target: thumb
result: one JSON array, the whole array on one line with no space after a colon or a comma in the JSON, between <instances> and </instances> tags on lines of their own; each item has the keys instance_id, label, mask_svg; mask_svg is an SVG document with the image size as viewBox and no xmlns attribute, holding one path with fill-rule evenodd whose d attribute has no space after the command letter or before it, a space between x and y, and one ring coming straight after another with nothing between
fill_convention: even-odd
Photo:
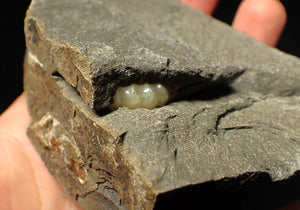
<instances>
[{"instance_id":1,"label":"thumb","mask_svg":"<svg viewBox=\"0 0 300 210\"><path fill-rule=\"evenodd\" d=\"M1 150L0 155L0 208L2 210L26 209L30 210L41 209L63 209L70 210L81 209L72 197L68 195L48 171L26 135L26 129L29 119L24 93L0 116L0 146Z\"/></svg>"}]
</instances>

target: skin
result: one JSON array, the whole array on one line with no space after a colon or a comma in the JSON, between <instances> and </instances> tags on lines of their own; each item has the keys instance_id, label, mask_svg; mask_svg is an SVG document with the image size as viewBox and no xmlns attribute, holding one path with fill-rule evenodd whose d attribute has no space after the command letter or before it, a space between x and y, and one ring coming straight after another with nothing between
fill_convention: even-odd
<instances>
[{"instance_id":1,"label":"skin","mask_svg":"<svg viewBox=\"0 0 300 210\"><path fill-rule=\"evenodd\" d=\"M70 210L81 209L79 205L66 193L52 175L48 171L26 135L26 129L30 122L30 116L27 110L26 99L24 92L0 117L0 146L1 150L0 157L0 209L5 210L9 210L28 209L32 210L37 209L47 209L51 210L62 209ZM280 36L286 21L286 13L284 8L278 0L244 0L241 4L237 12L233 23L233 27L271 46L275 46ZM206 13L211 16L217 5L218 0L180 0L180 1ZM300 208L300 203L293 205L285 209Z\"/></svg>"}]
</instances>

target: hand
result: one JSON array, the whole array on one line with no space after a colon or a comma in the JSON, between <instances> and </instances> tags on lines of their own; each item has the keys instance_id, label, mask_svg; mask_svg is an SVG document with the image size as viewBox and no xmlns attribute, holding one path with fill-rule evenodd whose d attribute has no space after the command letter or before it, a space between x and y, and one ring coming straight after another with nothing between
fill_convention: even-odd
<instances>
[{"instance_id":1,"label":"hand","mask_svg":"<svg viewBox=\"0 0 300 210\"><path fill-rule=\"evenodd\" d=\"M0 117L0 146L1 150L0 155L0 210L17 209L63 209L70 210L81 209L77 203L66 193L54 178L48 171L26 135L26 130L30 122L30 118L26 105L25 94L23 93ZM280 2L276 0L244 0L239 9L236 15L233 23L233 27L250 35L272 46L275 45L282 31L286 21L286 14L284 9ZM180 0L190 5L211 15L219 0Z\"/></svg>"},{"instance_id":2,"label":"hand","mask_svg":"<svg viewBox=\"0 0 300 210\"><path fill-rule=\"evenodd\" d=\"M48 171L26 135L26 130L30 122L30 117L26 105L25 94L23 93L0 117L0 146L1 150L0 155L0 210L18 210L22 209L27 210L53 209L54 210L58 209L73 210L81 209L77 203L66 193L54 178Z\"/></svg>"},{"instance_id":3,"label":"hand","mask_svg":"<svg viewBox=\"0 0 300 210\"><path fill-rule=\"evenodd\" d=\"M233 22L232 27L249 35L271 46L275 46L277 43L284 28L287 19L287 15L284 7L279 0L243 0L239 7L237 11ZM219 1L220 0L180 0L180 1L189 5L210 15L212 15Z\"/></svg>"}]
</instances>

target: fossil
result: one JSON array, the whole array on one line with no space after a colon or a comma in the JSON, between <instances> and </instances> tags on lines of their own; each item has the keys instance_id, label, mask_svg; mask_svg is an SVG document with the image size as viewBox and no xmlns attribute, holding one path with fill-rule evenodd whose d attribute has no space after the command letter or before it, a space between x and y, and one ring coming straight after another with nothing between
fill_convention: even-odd
<instances>
[{"instance_id":1,"label":"fossil","mask_svg":"<svg viewBox=\"0 0 300 210\"><path fill-rule=\"evenodd\" d=\"M161 84L157 83L153 84L146 83L144 84L132 84L128 86L124 87L119 87L116 92L113 98L114 102L110 105L110 109L114 110L120 107L126 107L130 109L142 108L146 108L151 109L162 106L168 103L168 102L171 97L167 87Z\"/></svg>"}]
</instances>

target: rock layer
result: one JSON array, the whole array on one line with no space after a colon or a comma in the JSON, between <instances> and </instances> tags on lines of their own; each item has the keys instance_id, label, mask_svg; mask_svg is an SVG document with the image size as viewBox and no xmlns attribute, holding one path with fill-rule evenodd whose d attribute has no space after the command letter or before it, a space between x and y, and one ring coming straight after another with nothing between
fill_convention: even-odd
<instances>
[{"instance_id":1,"label":"rock layer","mask_svg":"<svg viewBox=\"0 0 300 210\"><path fill-rule=\"evenodd\" d=\"M72 196L86 209L142 209L189 208L210 207L247 209L274 208L298 199L300 194L300 63L299 59L264 45L203 14L171 0L160 1L156 0L147 1L133 0L124 1L70 0L34 0L29 9L25 23L27 47L24 80L32 122L28 130L28 134L49 170ZM177 84L183 91L188 86L197 86L197 94L187 100L179 100L160 108L130 110L124 107L110 113L102 110L110 103L117 86L143 82L160 82L166 84Z\"/></svg>"},{"instance_id":2,"label":"rock layer","mask_svg":"<svg viewBox=\"0 0 300 210\"><path fill-rule=\"evenodd\" d=\"M200 88L216 82L234 82L233 86L242 91L256 91L265 94L283 95L300 94L300 63L297 58L268 47L239 32L233 30L228 26L184 5L174 0L154 0L148 1L130 0L126 1L96 0L34 0L27 13L25 28L28 49L42 63L48 67L49 74L57 71L78 91L83 99L94 109L101 109L109 105L118 86L145 82L175 84L182 88L197 84Z\"/></svg>"}]
</instances>

